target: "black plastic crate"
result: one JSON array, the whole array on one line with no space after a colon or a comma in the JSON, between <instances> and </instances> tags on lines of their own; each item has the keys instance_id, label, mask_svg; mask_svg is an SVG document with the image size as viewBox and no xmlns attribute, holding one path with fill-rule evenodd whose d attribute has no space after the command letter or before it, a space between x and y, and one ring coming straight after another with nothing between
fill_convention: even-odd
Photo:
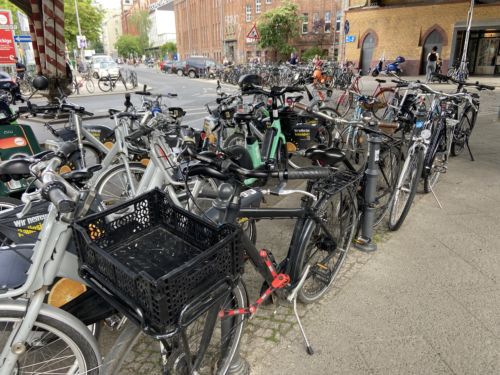
<instances>
[{"instance_id":1,"label":"black plastic crate","mask_svg":"<svg viewBox=\"0 0 500 375\"><path fill-rule=\"evenodd\" d=\"M123 313L157 333L165 333L175 330L182 310L210 287L225 280L235 282L243 271L243 251L239 243L240 230L232 225L217 227L174 205L164 193L158 190L154 190L121 205L77 221L73 226L80 262L80 270L103 295Z\"/></svg>"}]
</instances>

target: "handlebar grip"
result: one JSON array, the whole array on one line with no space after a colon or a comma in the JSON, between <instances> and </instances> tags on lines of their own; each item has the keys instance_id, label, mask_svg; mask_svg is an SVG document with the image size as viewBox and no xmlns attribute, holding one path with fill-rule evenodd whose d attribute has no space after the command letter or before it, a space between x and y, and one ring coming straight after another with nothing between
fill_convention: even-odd
<instances>
[{"instance_id":1,"label":"handlebar grip","mask_svg":"<svg viewBox=\"0 0 500 375\"><path fill-rule=\"evenodd\" d=\"M328 168L322 167L318 167L316 168L305 168L288 170L284 172L279 172L283 173L283 177L290 180L293 179L313 179L326 178L332 175L333 171Z\"/></svg>"},{"instance_id":2,"label":"handlebar grip","mask_svg":"<svg viewBox=\"0 0 500 375\"><path fill-rule=\"evenodd\" d=\"M78 150L78 148L76 144L72 142L64 142L59 148L56 153L59 156L65 159L69 157L72 153Z\"/></svg>"},{"instance_id":3,"label":"handlebar grip","mask_svg":"<svg viewBox=\"0 0 500 375\"><path fill-rule=\"evenodd\" d=\"M60 213L69 213L74 211L76 205L75 202L66 195L64 185L60 182L54 181L45 185L42 189L42 196L46 199L51 201L55 206Z\"/></svg>"}]
</instances>

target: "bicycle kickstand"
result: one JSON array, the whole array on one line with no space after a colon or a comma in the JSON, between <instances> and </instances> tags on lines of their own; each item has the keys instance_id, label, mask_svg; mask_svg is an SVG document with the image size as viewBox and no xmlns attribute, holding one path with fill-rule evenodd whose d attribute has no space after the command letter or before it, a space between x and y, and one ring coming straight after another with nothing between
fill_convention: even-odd
<instances>
[{"instance_id":1,"label":"bicycle kickstand","mask_svg":"<svg viewBox=\"0 0 500 375\"><path fill-rule=\"evenodd\" d=\"M437 196L437 195L432 187L430 187L431 192L433 195L440 208L443 209L443 207Z\"/></svg>"},{"instance_id":2,"label":"bicycle kickstand","mask_svg":"<svg viewBox=\"0 0 500 375\"><path fill-rule=\"evenodd\" d=\"M297 285L288 296L287 299L288 301L293 303L293 308L295 317L299 326L300 330L306 345L306 350L309 355L313 355L314 351L307 337L299 316L297 309L297 299L298 293L304 284L307 278L308 274L310 270L310 265L307 266L298 284Z\"/></svg>"},{"instance_id":3,"label":"bicycle kickstand","mask_svg":"<svg viewBox=\"0 0 500 375\"><path fill-rule=\"evenodd\" d=\"M470 148L469 142L470 141L466 140L466 144L470 157L471 161L475 161L475 160Z\"/></svg>"}]
</instances>

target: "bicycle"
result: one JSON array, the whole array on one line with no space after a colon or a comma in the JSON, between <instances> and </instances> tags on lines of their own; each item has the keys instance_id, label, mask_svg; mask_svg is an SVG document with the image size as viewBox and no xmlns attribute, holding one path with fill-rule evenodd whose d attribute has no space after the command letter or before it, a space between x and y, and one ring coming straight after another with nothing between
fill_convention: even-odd
<instances>
[{"instance_id":1,"label":"bicycle","mask_svg":"<svg viewBox=\"0 0 500 375\"><path fill-rule=\"evenodd\" d=\"M74 76L71 87L71 93L73 94L76 92L78 96L80 93L80 88L82 88L85 84L85 90L86 88L87 92L91 94L94 93L95 89L94 83L91 75L89 70L87 73L82 73L79 82L75 74Z\"/></svg>"},{"instance_id":2,"label":"bicycle","mask_svg":"<svg viewBox=\"0 0 500 375\"><path fill-rule=\"evenodd\" d=\"M380 121L383 117L384 112L394 95L395 91L394 87L386 87L382 86L382 83L386 83L386 80L376 78L377 85L370 96L375 98L378 104L372 110L373 115ZM360 84L361 76L357 73L348 88L344 90L337 100L336 110L342 118L346 116L354 104L354 93L361 95L361 91Z\"/></svg>"},{"instance_id":3,"label":"bicycle","mask_svg":"<svg viewBox=\"0 0 500 375\"><path fill-rule=\"evenodd\" d=\"M123 85L125 87L125 91L131 89L133 85L131 83L128 87L127 84L131 81L127 81L124 77L123 78L122 71L120 70L118 75L114 77L109 74L109 70L107 76L100 77L98 81L98 86L101 91L106 92L113 91L116 87L117 82L120 81Z\"/></svg>"}]
</instances>

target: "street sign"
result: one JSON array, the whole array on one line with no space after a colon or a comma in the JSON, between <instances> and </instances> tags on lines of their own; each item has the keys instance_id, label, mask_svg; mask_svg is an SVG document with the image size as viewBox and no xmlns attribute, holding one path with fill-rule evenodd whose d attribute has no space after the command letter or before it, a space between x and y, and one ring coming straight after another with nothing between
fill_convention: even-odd
<instances>
[{"instance_id":1,"label":"street sign","mask_svg":"<svg viewBox=\"0 0 500 375\"><path fill-rule=\"evenodd\" d=\"M344 25L344 34L348 34L350 30L350 24L348 20L346 18Z\"/></svg>"},{"instance_id":2,"label":"street sign","mask_svg":"<svg viewBox=\"0 0 500 375\"><path fill-rule=\"evenodd\" d=\"M87 48L87 41L85 36L81 35L78 35L76 36L77 40L77 44L78 48L82 49Z\"/></svg>"},{"instance_id":3,"label":"street sign","mask_svg":"<svg viewBox=\"0 0 500 375\"><path fill-rule=\"evenodd\" d=\"M14 41L18 43L27 43L32 42L32 39L30 35L14 35Z\"/></svg>"},{"instance_id":4,"label":"street sign","mask_svg":"<svg viewBox=\"0 0 500 375\"><path fill-rule=\"evenodd\" d=\"M353 35L346 35L345 40L346 43L351 43L355 41L356 39L357 38Z\"/></svg>"},{"instance_id":5,"label":"street sign","mask_svg":"<svg viewBox=\"0 0 500 375\"><path fill-rule=\"evenodd\" d=\"M255 23L252 28L248 34L247 34L246 38L249 39L257 40L261 38L260 37L257 30L256 25Z\"/></svg>"},{"instance_id":6,"label":"street sign","mask_svg":"<svg viewBox=\"0 0 500 375\"><path fill-rule=\"evenodd\" d=\"M0 10L0 64L15 64L16 51L14 42L13 37L13 28L8 26L14 26L11 24L12 20L11 12L8 10Z\"/></svg>"}]
</instances>

